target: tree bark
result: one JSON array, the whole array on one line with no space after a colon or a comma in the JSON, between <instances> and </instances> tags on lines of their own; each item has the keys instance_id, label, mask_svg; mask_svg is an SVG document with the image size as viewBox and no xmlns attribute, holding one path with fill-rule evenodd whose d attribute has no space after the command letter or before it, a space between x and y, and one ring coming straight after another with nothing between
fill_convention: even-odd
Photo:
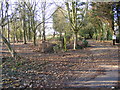
<instances>
[{"instance_id":1,"label":"tree bark","mask_svg":"<svg viewBox=\"0 0 120 90\"><path fill-rule=\"evenodd\" d=\"M1 14L2 18L1 16L2 20L1 18L1 24L3 24L4 23L3 18L4 18L3 11L3 1L1 4ZM3 33L4 27L5 26L1 25L2 30L1 31L2 35ZM4 43L3 42L3 44L4 44Z\"/></svg>"},{"instance_id":2,"label":"tree bark","mask_svg":"<svg viewBox=\"0 0 120 90\"><path fill-rule=\"evenodd\" d=\"M43 41L46 41L45 30L45 12L46 2L44 2L43 5L42 15L43 27Z\"/></svg>"},{"instance_id":3,"label":"tree bark","mask_svg":"<svg viewBox=\"0 0 120 90\"><path fill-rule=\"evenodd\" d=\"M2 13L1 17L2 15L1 20L2 24L1 27L0 38L2 39L2 43L4 43L6 45L12 56L12 57L16 57L17 53L12 49L9 41L8 42L9 38L8 40L3 36L3 31L5 26L3 25L4 23L4 19L3 21L4 17L4 16L3 12L4 14L3 9L3 1L1 4L1 13ZM9 26L7 27L9 28ZM9 32L7 33L9 34ZM9 35L7 36L9 37ZM7 12L7 11L6 10L6 12ZM8 19L8 18L7 17L7 19ZM9 25L9 22L8 23ZM9 30L10 29L8 29L8 30Z\"/></svg>"},{"instance_id":4,"label":"tree bark","mask_svg":"<svg viewBox=\"0 0 120 90\"><path fill-rule=\"evenodd\" d=\"M45 30L45 18L43 18L43 41L46 41Z\"/></svg>"},{"instance_id":5,"label":"tree bark","mask_svg":"<svg viewBox=\"0 0 120 90\"><path fill-rule=\"evenodd\" d=\"M34 35L33 39L35 39L33 41L35 47L36 45L36 32L34 30Z\"/></svg>"},{"instance_id":6,"label":"tree bark","mask_svg":"<svg viewBox=\"0 0 120 90\"><path fill-rule=\"evenodd\" d=\"M67 49L66 42L67 44L66 37L66 32L65 30L64 41L64 51L67 51Z\"/></svg>"},{"instance_id":7,"label":"tree bark","mask_svg":"<svg viewBox=\"0 0 120 90\"><path fill-rule=\"evenodd\" d=\"M26 42L26 35L25 24L25 20L23 20L23 34L24 44L28 44Z\"/></svg>"},{"instance_id":8,"label":"tree bark","mask_svg":"<svg viewBox=\"0 0 120 90\"><path fill-rule=\"evenodd\" d=\"M23 8L23 38L24 42L22 43L27 44L26 41L26 28L25 15L25 3L24 1Z\"/></svg>"},{"instance_id":9,"label":"tree bark","mask_svg":"<svg viewBox=\"0 0 120 90\"><path fill-rule=\"evenodd\" d=\"M74 45L73 49L76 50L77 49L78 41L77 32L75 32L74 35Z\"/></svg>"},{"instance_id":10,"label":"tree bark","mask_svg":"<svg viewBox=\"0 0 120 90\"><path fill-rule=\"evenodd\" d=\"M33 43L35 47L36 45L36 31L35 26L34 15L34 11L33 13L33 17L32 21L33 23L32 27L33 31Z\"/></svg>"},{"instance_id":11,"label":"tree bark","mask_svg":"<svg viewBox=\"0 0 120 90\"><path fill-rule=\"evenodd\" d=\"M0 36L7 47L10 52L12 56L12 57L16 57L17 53L12 49L10 44L5 37L1 34L0 35Z\"/></svg>"},{"instance_id":12,"label":"tree bark","mask_svg":"<svg viewBox=\"0 0 120 90\"><path fill-rule=\"evenodd\" d=\"M29 15L28 22L28 41L31 41L31 31L30 33L31 29L30 26L31 28L30 23L31 25L30 21L30 17Z\"/></svg>"},{"instance_id":13,"label":"tree bark","mask_svg":"<svg viewBox=\"0 0 120 90\"><path fill-rule=\"evenodd\" d=\"M8 42L10 42L10 26L9 26L9 18L7 17L8 20L8 32L7 33ZM8 14L8 13L7 13ZM7 16L8 16L8 15Z\"/></svg>"}]
</instances>

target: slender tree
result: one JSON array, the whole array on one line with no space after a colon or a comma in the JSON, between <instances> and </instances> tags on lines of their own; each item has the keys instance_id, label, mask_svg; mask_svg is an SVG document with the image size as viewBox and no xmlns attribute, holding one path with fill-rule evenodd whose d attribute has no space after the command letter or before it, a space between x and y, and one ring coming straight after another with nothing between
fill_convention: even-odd
<instances>
[{"instance_id":1,"label":"slender tree","mask_svg":"<svg viewBox=\"0 0 120 90\"><path fill-rule=\"evenodd\" d=\"M8 42L10 42L10 25L8 11L7 13L7 20L8 24L6 25L8 25L7 36ZM6 3L6 5L7 11L9 9L9 5L7 1Z\"/></svg>"},{"instance_id":2,"label":"slender tree","mask_svg":"<svg viewBox=\"0 0 120 90\"><path fill-rule=\"evenodd\" d=\"M78 32L83 25L85 20L84 20L86 13L86 7L81 9L80 6L81 6L85 3L82 2L82 3L74 1L70 3L66 2L66 5L69 19L70 25L74 35L74 45L73 49L75 50L77 48L78 42ZM80 14L78 14L79 11Z\"/></svg>"},{"instance_id":3,"label":"slender tree","mask_svg":"<svg viewBox=\"0 0 120 90\"><path fill-rule=\"evenodd\" d=\"M42 3L42 23L43 21L42 27L43 31L42 29L43 33L42 37L44 38L42 38L44 43L45 40L46 42L45 30L45 15L46 5L46 1Z\"/></svg>"},{"instance_id":4,"label":"slender tree","mask_svg":"<svg viewBox=\"0 0 120 90\"><path fill-rule=\"evenodd\" d=\"M22 15L22 21L23 27L22 25L23 29L23 34L24 44L27 44L26 35L26 17L25 12L26 14L25 7L26 9L25 4L25 2L21 3L23 4L22 10L23 8Z\"/></svg>"},{"instance_id":5,"label":"slender tree","mask_svg":"<svg viewBox=\"0 0 120 90\"><path fill-rule=\"evenodd\" d=\"M11 44L10 43L3 34L4 28L8 23L7 21L6 23L6 21L8 17L7 12L8 14L8 5L7 7L8 3L5 2L4 4L2 1L1 6L1 11L0 12L2 16L0 19L1 19L0 25L1 27L0 38L2 38L2 40L7 47L10 52L13 58L14 57L17 55L15 51L13 51L15 50L11 48ZM5 8L7 9L5 11L4 7ZM5 7L4 6L5 3Z\"/></svg>"},{"instance_id":6,"label":"slender tree","mask_svg":"<svg viewBox=\"0 0 120 90\"><path fill-rule=\"evenodd\" d=\"M0 35L0 36L7 47L10 52L12 56L12 57L16 57L17 55L17 53L13 50L15 49L11 48L11 46L7 39L1 34Z\"/></svg>"}]
</instances>

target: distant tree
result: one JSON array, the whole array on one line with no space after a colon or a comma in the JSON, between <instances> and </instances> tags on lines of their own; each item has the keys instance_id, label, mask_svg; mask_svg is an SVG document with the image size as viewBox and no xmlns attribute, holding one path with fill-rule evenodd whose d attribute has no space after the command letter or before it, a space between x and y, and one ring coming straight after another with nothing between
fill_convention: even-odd
<instances>
[{"instance_id":1,"label":"distant tree","mask_svg":"<svg viewBox=\"0 0 120 90\"><path fill-rule=\"evenodd\" d=\"M53 27L56 32L59 32L60 38L60 39L62 46L60 47L64 47L66 44L66 43L62 41L65 41L66 32L69 31L70 27L69 29L69 23L67 21L65 10L60 7L56 7L58 8L56 9L54 14L53 15ZM64 38L62 34L62 32L64 34ZM65 48L66 48L66 47L65 46Z\"/></svg>"},{"instance_id":2,"label":"distant tree","mask_svg":"<svg viewBox=\"0 0 120 90\"><path fill-rule=\"evenodd\" d=\"M42 32L43 30L42 39L44 43L46 41L45 28L45 14L46 6L46 2L47 1L43 2L41 6L42 8L42 23L43 21L42 26Z\"/></svg>"},{"instance_id":3,"label":"distant tree","mask_svg":"<svg viewBox=\"0 0 120 90\"><path fill-rule=\"evenodd\" d=\"M92 11L91 15L93 19L92 18L92 23L94 23L94 27L96 27L96 39L102 40L106 38L107 40L108 38L111 33L112 31L113 33L113 26L114 28L113 21L113 14L112 10L113 2L98 2L96 3L92 3Z\"/></svg>"},{"instance_id":4,"label":"distant tree","mask_svg":"<svg viewBox=\"0 0 120 90\"><path fill-rule=\"evenodd\" d=\"M60 41L62 38L62 33L63 33L65 29L64 28L66 22L67 24L66 19L64 13L65 15L65 11L62 11L64 10L60 7L56 7L58 8L56 9L54 14L53 15L53 27L56 32L59 32L60 36Z\"/></svg>"},{"instance_id":5,"label":"distant tree","mask_svg":"<svg viewBox=\"0 0 120 90\"><path fill-rule=\"evenodd\" d=\"M109 25L112 29L113 25L113 16L112 7L114 2L99 2L95 3L92 3L92 13L93 11L92 15L99 17L99 19L103 20L107 20L109 24Z\"/></svg>"},{"instance_id":6,"label":"distant tree","mask_svg":"<svg viewBox=\"0 0 120 90\"><path fill-rule=\"evenodd\" d=\"M10 42L10 21L9 23L10 19L9 21L9 15L7 11L7 24L8 22L7 26L8 24L7 35L8 42ZM8 2L6 2L6 6L7 10L9 10L9 6Z\"/></svg>"},{"instance_id":7,"label":"distant tree","mask_svg":"<svg viewBox=\"0 0 120 90\"><path fill-rule=\"evenodd\" d=\"M36 45L36 34L37 36L36 32L37 34L37 29L40 24L41 26L41 22L39 23L38 24L36 19L35 21L37 10L36 11L37 5L37 3L35 2L29 3L31 2L24 2L26 1L22 2L24 3L23 7L24 5L25 9L23 9L24 14L21 16L23 16L22 19L23 17L23 22L26 22L22 24L24 25L22 26L26 26L23 28L27 30L24 32L24 35L27 35L25 36L24 37L24 40L25 42L27 37L29 42L30 41L33 35L33 44ZM32 30L32 34L31 32Z\"/></svg>"},{"instance_id":8,"label":"distant tree","mask_svg":"<svg viewBox=\"0 0 120 90\"><path fill-rule=\"evenodd\" d=\"M22 22L23 36L23 43L26 44L27 44L26 31L27 33L26 29L27 31L26 26L26 7L25 3L27 3L25 1L21 1L19 4L19 12L21 17L20 18L21 22Z\"/></svg>"}]
</instances>

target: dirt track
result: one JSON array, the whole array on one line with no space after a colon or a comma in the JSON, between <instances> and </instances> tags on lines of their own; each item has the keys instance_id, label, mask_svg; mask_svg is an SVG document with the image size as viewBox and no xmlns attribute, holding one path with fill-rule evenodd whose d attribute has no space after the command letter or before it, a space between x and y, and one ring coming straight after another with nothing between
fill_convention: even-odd
<instances>
[{"instance_id":1,"label":"dirt track","mask_svg":"<svg viewBox=\"0 0 120 90\"><path fill-rule=\"evenodd\" d=\"M118 59L119 61L118 54L118 47L116 46L112 46L110 42L105 43L92 41L89 41L90 47L89 47L85 49L75 50L77 51L72 50L62 53L49 54L45 54L38 52L33 52L33 47L31 47L31 44L24 45L22 44L15 44L14 47L18 53L20 55L26 59L22 61L22 65L18 66L16 66L16 62L19 62L20 60L15 62L11 62L7 63L8 62L6 59L6 64L3 68L3 80L6 80L9 76L9 78L13 77L16 78L12 80L13 84L10 84L10 82L5 81L3 87L25 87L27 82L29 88L30 84L33 87L42 87L40 86L47 88L61 88L65 87L65 88L69 87L74 88L79 87L108 87L117 86L118 78ZM3 48L3 56L9 56L9 54L6 48L4 46ZM16 72L15 76L14 74L10 75L11 72L15 71L13 72ZM11 65L15 65L14 69L13 71L13 67L8 67ZM114 73L114 76L111 74ZM33 82L31 83L33 84L29 83L28 82ZM7 71L12 71L10 72Z\"/></svg>"},{"instance_id":2,"label":"dirt track","mask_svg":"<svg viewBox=\"0 0 120 90\"><path fill-rule=\"evenodd\" d=\"M96 65L98 65L98 66L101 71L100 72L102 73L98 73L99 70L91 70L92 73L88 74L88 76L86 80L80 80L82 79L78 77L78 78L72 81L71 81L69 86L72 87L89 87L93 88L104 87L110 88L113 87L117 87L118 85L119 75L118 71L119 69L118 65L119 67L119 58L118 47L116 46L112 46L111 43L103 43L90 41L90 43L92 47L93 48L90 48L91 53L93 56L94 62L95 60Z\"/></svg>"}]
</instances>

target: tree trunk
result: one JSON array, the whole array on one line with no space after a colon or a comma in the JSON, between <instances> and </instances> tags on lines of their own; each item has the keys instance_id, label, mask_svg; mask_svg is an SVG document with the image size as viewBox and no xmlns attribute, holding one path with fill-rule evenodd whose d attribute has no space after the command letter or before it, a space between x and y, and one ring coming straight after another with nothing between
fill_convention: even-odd
<instances>
[{"instance_id":1,"label":"tree trunk","mask_svg":"<svg viewBox=\"0 0 120 90\"><path fill-rule=\"evenodd\" d=\"M28 23L28 41L31 41L31 34L30 29L31 31L30 24L30 23ZM30 22L30 20L28 21Z\"/></svg>"},{"instance_id":2,"label":"tree trunk","mask_svg":"<svg viewBox=\"0 0 120 90\"><path fill-rule=\"evenodd\" d=\"M56 34L54 30L53 37L54 39Z\"/></svg>"},{"instance_id":3,"label":"tree trunk","mask_svg":"<svg viewBox=\"0 0 120 90\"><path fill-rule=\"evenodd\" d=\"M46 2L46 0L43 4L42 16L43 26L43 41L46 41L45 30L45 12Z\"/></svg>"},{"instance_id":4,"label":"tree trunk","mask_svg":"<svg viewBox=\"0 0 120 90\"><path fill-rule=\"evenodd\" d=\"M35 47L36 45L36 33L35 24L34 15L34 11L33 13L33 17L32 21L33 25L32 24L33 34L33 43Z\"/></svg>"},{"instance_id":5,"label":"tree trunk","mask_svg":"<svg viewBox=\"0 0 120 90\"><path fill-rule=\"evenodd\" d=\"M15 36L15 40L16 38L15 42L18 43L18 36L16 32Z\"/></svg>"},{"instance_id":6,"label":"tree trunk","mask_svg":"<svg viewBox=\"0 0 120 90\"><path fill-rule=\"evenodd\" d=\"M62 41L62 32L60 32L59 36L60 34L60 41Z\"/></svg>"},{"instance_id":7,"label":"tree trunk","mask_svg":"<svg viewBox=\"0 0 120 90\"><path fill-rule=\"evenodd\" d=\"M31 29L31 18L29 14L28 16L28 24L27 22L28 26L27 35L28 33L27 38L28 42L30 42L31 38L31 31L30 33ZM29 11L29 13L30 13L30 12Z\"/></svg>"},{"instance_id":8,"label":"tree trunk","mask_svg":"<svg viewBox=\"0 0 120 90\"><path fill-rule=\"evenodd\" d=\"M23 8L23 38L24 42L22 43L27 44L26 41L26 28L25 15L25 2L23 5L24 10Z\"/></svg>"},{"instance_id":9,"label":"tree trunk","mask_svg":"<svg viewBox=\"0 0 120 90\"><path fill-rule=\"evenodd\" d=\"M77 32L75 32L74 35L74 45L73 49L76 50L77 49L78 41L77 43L78 37L77 36Z\"/></svg>"},{"instance_id":10,"label":"tree trunk","mask_svg":"<svg viewBox=\"0 0 120 90\"><path fill-rule=\"evenodd\" d=\"M46 41L45 30L45 17L43 15L43 41Z\"/></svg>"},{"instance_id":11,"label":"tree trunk","mask_svg":"<svg viewBox=\"0 0 120 90\"><path fill-rule=\"evenodd\" d=\"M41 52L44 53L45 53L45 50L47 46L47 43L44 41L42 41L42 48Z\"/></svg>"},{"instance_id":12,"label":"tree trunk","mask_svg":"<svg viewBox=\"0 0 120 90\"><path fill-rule=\"evenodd\" d=\"M3 1L1 4L1 10L2 16L1 14L2 17L1 18L2 26L1 24L1 29L2 29L0 33L0 38L2 39L2 43L4 43L8 48L8 49L10 52L13 58L14 57L17 55L15 51L11 48L10 42L6 41L8 40L3 36L4 24L3 26L4 23L3 18L4 20L3 9ZM8 21L8 23L9 23L9 22Z\"/></svg>"},{"instance_id":13,"label":"tree trunk","mask_svg":"<svg viewBox=\"0 0 120 90\"><path fill-rule=\"evenodd\" d=\"M43 41L46 41L45 30L43 32Z\"/></svg>"},{"instance_id":14,"label":"tree trunk","mask_svg":"<svg viewBox=\"0 0 120 90\"><path fill-rule=\"evenodd\" d=\"M66 32L65 30L64 41L64 51L67 51L67 49L66 42L67 44L66 37Z\"/></svg>"},{"instance_id":15,"label":"tree trunk","mask_svg":"<svg viewBox=\"0 0 120 90\"><path fill-rule=\"evenodd\" d=\"M12 57L16 57L17 53L12 49L10 44L5 37L1 34L0 35L0 36L7 47L10 52L12 56Z\"/></svg>"},{"instance_id":16,"label":"tree trunk","mask_svg":"<svg viewBox=\"0 0 120 90\"><path fill-rule=\"evenodd\" d=\"M34 30L34 35L33 39L35 39L33 41L35 47L36 45L36 32Z\"/></svg>"},{"instance_id":17,"label":"tree trunk","mask_svg":"<svg viewBox=\"0 0 120 90\"><path fill-rule=\"evenodd\" d=\"M41 41L41 35L42 37L40 29L39 32L39 37Z\"/></svg>"},{"instance_id":18,"label":"tree trunk","mask_svg":"<svg viewBox=\"0 0 120 90\"><path fill-rule=\"evenodd\" d=\"M60 37L59 41L60 39L60 48L64 48L64 39L62 38L62 34L61 31L59 35L61 35L58 37Z\"/></svg>"},{"instance_id":19,"label":"tree trunk","mask_svg":"<svg viewBox=\"0 0 120 90\"><path fill-rule=\"evenodd\" d=\"M46 42L45 29L45 9L46 3L45 1L43 8L42 14L43 16L42 17L43 25L43 29L42 42L42 52L45 52L46 45L45 40Z\"/></svg>"},{"instance_id":20,"label":"tree trunk","mask_svg":"<svg viewBox=\"0 0 120 90\"><path fill-rule=\"evenodd\" d=\"M90 39L94 38L91 36L93 36L89 31L89 35Z\"/></svg>"},{"instance_id":21,"label":"tree trunk","mask_svg":"<svg viewBox=\"0 0 120 90\"><path fill-rule=\"evenodd\" d=\"M23 20L23 36L24 44L28 44L26 42L26 35L25 24L25 20Z\"/></svg>"},{"instance_id":22,"label":"tree trunk","mask_svg":"<svg viewBox=\"0 0 120 90\"><path fill-rule=\"evenodd\" d=\"M3 18L4 20L3 9L3 1L1 4L1 17L2 15L1 19L2 25L4 23ZM4 27L5 26L1 25L2 31L1 29L1 34L3 34ZM4 44L3 41L2 44ZM3 38L2 37L2 39L3 39Z\"/></svg>"},{"instance_id":23,"label":"tree trunk","mask_svg":"<svg viewBox=\"0 0 120 90\"><path fill-rule=\"evenodd\" d=\"M14 25L14 42L17 43L18 43L18 39L17 30L17 26L16 28L17 24L16 26L16 20L15 18Z\"/></svg>"},{"instance_id":24,"label":"tree trunk","mask_svg":"<svg viewBox=\"0 0 120 90\"><path fill-rule=\"evenodd\" d=\"M9 22L9 18L7 16L8 22L8 30L7 34L8 42L10 42L10 29Z\"/></svg>"}]
</instances>

